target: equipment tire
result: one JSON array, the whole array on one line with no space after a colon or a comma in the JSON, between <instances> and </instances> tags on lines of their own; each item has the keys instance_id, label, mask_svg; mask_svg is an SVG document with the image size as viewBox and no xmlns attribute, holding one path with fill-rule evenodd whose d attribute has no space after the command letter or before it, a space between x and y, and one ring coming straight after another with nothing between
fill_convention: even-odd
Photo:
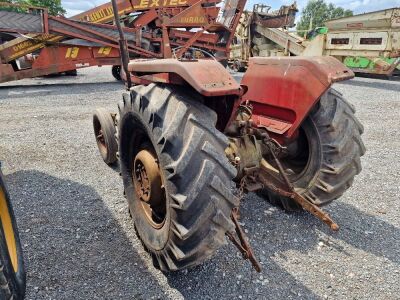
<instances>
[{"instance_id":1,"label":"equipment tire","mask_svg":"<svg viewBox=\"0 0 400 300\"><path fill-rule=\"evenodd\" d=\"M173 271L198 265L212 256L217 249L226 242L225 233L234 229L234 225L230 218L231 210L240 204L232 192L232 180L235 175L235 169L226 158L224 151L228 144L227 138L215 128L217 117L213 111L194 99L193 93L185 92L183 88L151 84L147 86L137 86L131 89L131 93L125 93L123 99L119 104L119 146L121 171L126 195L137 233L145 248L152 255L154 264L163 271ZM153 198L153 185L149 184L151 199L145 202L140 194L143 189L136 188L142 183L138 179L137 161L143 157L143 151L150 158L152 164L157 163L161 187L157 196ZM147 176L141 178L153 178L145 167ZM147 212L150 205L151 214Z\"/></svg>"},{"instance_id":2,"label":"equipment tire","mask_svg":"<svg viewBox=\"0 0 400 300\"><path fill-rule=\"evenodd\" d=\"M78 69L73 69L75 70L70 70L65 72L65 75L68 76L74 76L74 77L78 75L77 70Z\"/></svg>"},{"instance_id":3,"label":"equipment tire","mask_svg":"<svg viewBox=\"0 0 400 300\"><path fill-rule=\"evenodd\" d=\"M93 122L94 132L99 151L101 156L106 164L111 165L117 161L117 156L118 146L116 141L115 136L116 131L114 121L111 115L107 110L103 108L98 108L95 112L93 116Z\"/></svg>"},{"instance_id":4,"label":"equipment tire","mask_svg":"<svg viewBox=\"0 0 400 300\"><path fill-rule=\"evenodd\" d=\"M240 66L238 61L236 60L232 63L231 67L234 72L239 72Z\"/></svg>"},{"instance_id":5,"label":"equipment tire","mask_svg":"<svg viewBox=\"0 0 400 300\"><path fill-rule=\"evenodd\" d=\"M8 192L6 188L2 172L0 171L0 299L23 299L25 294L26 284L26 272L25 274L23 255L19 235L14 213Z\"/></svg>"},{"instance_id":6,"label":"equipment tire","mask_svg":"<svg viewBox=\"0 0 400 300\"><path fill-rule=\"evenodd\" d=\"M114 78L118 81L122 81L121 72L121 66L119 65L114 65L112 68L112 74Z\"/></svg>"},{"instance_id":7,"label":"equipment tire","mask_svg":"<svg viewBox=\"0 0 400 300\"><path fill-rule=\"evenodd\" d=\"M323 206L342 196L346 190L350 188L356 175L360 173L361 169L361 162L360 157L364 155L366 150L361 138L361 136L364 130L362 125L355 116L355 108L343 98L342 94L333 89L329 89L321 98L317 105L303 123L301 127L307 137L308 145L308 156L306 165L302 172L289 177L297 192L310 201L318 206ZM258 194L268 200L271 204L279 206L288 211L301 210L300 206L290 198L280 196L267 190L262 190ZM285 160L280 161L285 165Z\"/></svg>"},{"instance_id":8,"label":"equipment tire","mask_svg":"<svg viewBox=\"0 0 400 300\"><path fill-rule=\"evenodd\" d=\"M233 71L238 72L244 72L246 69L245 64L238 60L235 60L232 65L232 67Z\"/></svg>"}]
</instances>

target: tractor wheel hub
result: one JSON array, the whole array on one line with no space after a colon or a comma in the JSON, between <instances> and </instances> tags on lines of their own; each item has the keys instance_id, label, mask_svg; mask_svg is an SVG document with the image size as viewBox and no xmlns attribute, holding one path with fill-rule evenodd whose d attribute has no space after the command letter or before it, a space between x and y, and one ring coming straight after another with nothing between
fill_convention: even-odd
<instances>
[{"instance_id":1,"label":"tractor wheel hub","mask_svg":"<svg viewBox=\"0 0 400 300\"><path fill-rule=\"evenodd\" d=\"M152 152L145 150L141 150L136 156L134 161L133 178L135 190L142 203L146 215L150 222L154 227L158 227L162 226L165 216L165 203L164 188L162 183L162 179L157 159Z\"/></svg>"}]
</instances>

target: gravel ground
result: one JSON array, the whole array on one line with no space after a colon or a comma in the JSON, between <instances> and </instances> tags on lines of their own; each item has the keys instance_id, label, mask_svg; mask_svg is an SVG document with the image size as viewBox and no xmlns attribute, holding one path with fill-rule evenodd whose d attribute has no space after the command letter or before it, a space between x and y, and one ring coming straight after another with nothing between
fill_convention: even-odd
<instances>
[{"instance_id":1,"label":"gravel ground","mask_svg":"<svg viewBox=\"0 0 400 300\"><path fill-rule=\"evenodd\" d=\"M105 165L99 156L92 132L91 115L95 108L104 106L114 112L123 87L111 77L109 68L92 68L80 71L78 78L66 77L26 80L0 85L0 154L18 220L25 256L28 278L27 299L220 299L225 298L256 299L400 299L400 233L399 188L400 176L400 81L383 81L372 79L358 78L335 86L357 107L359 120L365 125L364 140L368 150L363 159L363 173L357 177L352 188L340 199L328 207L328 211L341 226L339 233L332 233L322 224L306 213L285 214L254 195L247 195L242 206L242 218L254 249L263 266L263 272L259 274L252 270L249 263L242 260L236 249L229 243L219 251L213 259L191 270L165 275L154 268L135 235L132 222L129 217L118 172Z\"/></svg>"}]
</instances>

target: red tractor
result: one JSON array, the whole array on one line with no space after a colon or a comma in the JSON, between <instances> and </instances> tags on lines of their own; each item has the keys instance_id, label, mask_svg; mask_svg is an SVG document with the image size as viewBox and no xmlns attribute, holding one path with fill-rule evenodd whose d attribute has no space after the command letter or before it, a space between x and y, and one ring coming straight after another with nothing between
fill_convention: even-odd
<instances>
[{"instance_id":1,"label":"red tractor","mask_svg":"<svg viewBox=\"0 0 400 300\"><path fill-rule=\"evenodd\" d=\"M111 114L102 109L97 110L93 118L95 136L102 157L107 164L119 163L125 194L137 233L145 248L152 255L155 265L164 271L178 270L196 265L211 257L220 246L224 244L227 236L252 263L256 270L260 267L238 221L238 210L243 193L256 192L267 200L288 210L305 209L337 231L338 225L320 208L338 198L351 186L355 176L361 171L360 157L366 152L361 137L364 128L354 115L354 107L344 99L339 92L331 88L332 83L352 78L354 74L335 59L330 57L300 58L252 58L240 85L222 65L215 60L199 60L188 54L179 59L149 59L133 60L123 65L127 76L135 85L127 90L118 104L118 112Z\"/></svg>"}]
</instances>

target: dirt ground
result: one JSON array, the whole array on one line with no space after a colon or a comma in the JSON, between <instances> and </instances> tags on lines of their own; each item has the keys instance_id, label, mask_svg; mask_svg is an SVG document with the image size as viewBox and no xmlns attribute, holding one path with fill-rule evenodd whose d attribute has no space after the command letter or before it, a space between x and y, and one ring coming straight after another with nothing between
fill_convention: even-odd
<instances>
[{"instance_id":1,"label":"dirt ground","mask_svg":"<svg viewBox=\"0 0 400 300\"><path fill-rule=\"evenodd\" d=\"M230 243L224 246L213 259L194 269L165 275L153 267L151 261L136 238L118 172L105 165L99 156L93 134L91 117L95 107L105 107L114 112L123 87L111 77L110 68L91 68L80 71L78 77L39 78L0 85L0 156L15 208L25 255L28 279L27 299L278 299L400 299L400 203L400 80L390 81L359 78L334 86L356 107L358 117L365 127L363 138L368 152L362 159L363 171L356 179L352 188L341 198L327 208L329 212L341 227L339 233L333 233L321 223L306 213L287 214L273 207L255 195L248 195L242 206L242 221L263 268L262 273L257 274Z\"/></svg>"}]
</instances>

